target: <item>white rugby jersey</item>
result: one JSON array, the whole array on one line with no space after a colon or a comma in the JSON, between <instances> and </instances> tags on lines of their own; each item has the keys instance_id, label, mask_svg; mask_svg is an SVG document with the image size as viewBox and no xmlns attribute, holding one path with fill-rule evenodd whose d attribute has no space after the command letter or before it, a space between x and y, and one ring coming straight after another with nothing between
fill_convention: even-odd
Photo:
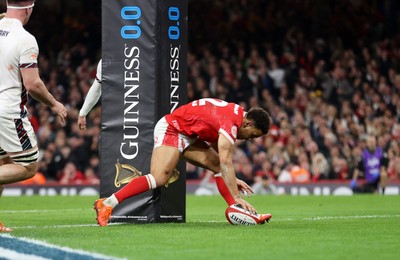
<instances>
[{"instance_id":1,"label":"white rugby jersey","mask_svg":"<svg viewBox=\"0 0 400 260\"><path fill-rule=\"evenodd\" d=\"M0 20L0 116L7 116L17 118L26 116L27 112L25 105L27 103L28 95L27 91L23 85L20 70L20 68L37 68L37 58L39 53L39 49L35 37L25 30L21 22L18 19L4 18Z\"/></svg>"},{"instance_id":2,"label":"white rugby jersey","mask_svg":"<svg viewBox=\"0 0 400 260\"><path fill-rule=\"evenodd\" d=\"M79 113L80 116L85 116L91 111L94 106L98 101L101 95L101 90L102 70L102 62L101 58L99 62L98 62L96 74L96 78L89 90Z\"/></svg>"}]
</instances>

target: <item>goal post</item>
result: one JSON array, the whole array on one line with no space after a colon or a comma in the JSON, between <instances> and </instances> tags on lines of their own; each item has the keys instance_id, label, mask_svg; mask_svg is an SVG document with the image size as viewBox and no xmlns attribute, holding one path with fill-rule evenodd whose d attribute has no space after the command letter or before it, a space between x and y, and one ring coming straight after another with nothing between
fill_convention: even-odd
<instances>
[{"instance_id":1,"label":"goal post","mask_svg":"<svg viewBox=\"0 0 400 260\"><path fill-rule=\"evenodd\" d=\"M121 188L132 179L142 174L148 174L150 170L150 160L153 147L153 134L154 126L160 118L186 102L187 66L187 1L171 0L120 0L116 1L102 0L102 121L100 145L100 197L107 197ZM137 222L141 223L160 222L185 222L186 175L183 162L177 168L181 175L177 181L165 187L152 190L128 199L116 207L113 212L112 222Z\"/></svg>"}]
</instances>

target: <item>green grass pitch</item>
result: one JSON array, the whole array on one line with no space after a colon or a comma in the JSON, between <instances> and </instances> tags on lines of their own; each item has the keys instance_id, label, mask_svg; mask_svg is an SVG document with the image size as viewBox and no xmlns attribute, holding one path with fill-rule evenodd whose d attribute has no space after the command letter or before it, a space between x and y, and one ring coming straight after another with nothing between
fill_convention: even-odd
<instances>
[{"instance_id":1,"label":"green grass pitch","mask_svg":"<svg viewBox=\"0 0 400 260\"><path fill-rule=\"evenodd\" d=\"M309 259L397 259L400 254L400 196L359 195L348 196L254 196L247 200L261 212L273 214L271 222L264 225L254 226L231 226L226 220L224 214L226 206L222 198L218 196L199 197L187 195L187 224L128 224L99 227L90 224L95 224L95 213L92 207L95 197L38 197L1 197L0 202L0 219L9 226L14 228L12 236L31 238L62 246L118 257L132 259Z\"/></svg>"}]
</instances>

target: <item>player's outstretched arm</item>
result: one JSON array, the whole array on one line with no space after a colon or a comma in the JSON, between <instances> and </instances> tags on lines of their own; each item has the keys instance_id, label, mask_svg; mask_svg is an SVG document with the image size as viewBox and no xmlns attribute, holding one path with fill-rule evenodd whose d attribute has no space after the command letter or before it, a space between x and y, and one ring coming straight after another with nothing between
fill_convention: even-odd
<instances>
[{"instance_id":1,"label":"player's outstretched arm","mask_svg":"<svg viewBox=\"0 0 400 260\"><path fill-rule=\"evenodd\" d=\"M96 78L93 83L88 92L85 98L85 100L80 111L79 115L83 117L84 117L91 111L98 101L101 95L101 83L98 82Z\"/></svg>"},{"instance_id":2,"label":"player's outstretched arm","mask_svg":"<svg viewBox=\"0 0 400 260\"><path fill-rule=\"evenodd\" d=\"M98 101L101 95L101 60L100 60L97 67L97 73L96 78L92 84L86 96L83 104L81 109L80 110L78 120L78 126L80 130L85 130L86 128L86 118L87 114L91 111Z\"/></svg>"},{"instance_id":3,"label":"player's outstretched arm","mask_svg":"<svg viewBox=\"0 0 400 260\"><path fill-rule=\"evenodd\" d=\"M67 110L64 105L57 101L53 96L47 89L43 82L40 78L37 68L21 68L20 70L22 75L23 83L29 94L31 96L36 100L50 107L53 112L57 114L60 118L62 123L65 124L67 114Z\"/></svg>"},{"instance_id":4,"label":"player's outstretched arm","mask_svg":"<svg viewBox=\"0 0 400 260\"><path fill-rule=\"evenodd\" d=\"M88 92L83 105L79 113L78 122L78 126L80 130L85 130L86 128L86 115L91 111L94 106L98 101L101 95L101 85L96 79L93 83L91 87Z\"/></svg>"},{"instance_id":5,"label":"player's outstretched arm","mask_svg":"<svg viewBox=\"0 0 400 260\"><path fill-rule=\"evenodd\" d=\"M244 209L254 214L256 211L254 207L240 197L238 186L233 164L233 150L234 148L232 143L224 136L221 133L218 140L219 160L220 158L221 171L222 177L231 194L237 203L242 205Z\"/></svg>"}]
</instances>

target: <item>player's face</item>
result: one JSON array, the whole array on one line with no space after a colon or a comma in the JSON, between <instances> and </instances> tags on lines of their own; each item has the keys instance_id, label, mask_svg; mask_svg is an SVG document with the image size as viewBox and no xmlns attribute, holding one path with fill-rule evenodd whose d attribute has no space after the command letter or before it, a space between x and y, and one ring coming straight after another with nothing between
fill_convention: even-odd
<instances>
[{"instance_id":1,"label":"player's face","mask_svg":"<svg viewBox=\"0 0 400 260\"><path fill-rule=\"evenodd\" d=\"M243 126L239 128L237 136L237 139L246 140L250 140L262 136L263 134L261 130L253 126Z\"/></svg>"}]
</instances>

